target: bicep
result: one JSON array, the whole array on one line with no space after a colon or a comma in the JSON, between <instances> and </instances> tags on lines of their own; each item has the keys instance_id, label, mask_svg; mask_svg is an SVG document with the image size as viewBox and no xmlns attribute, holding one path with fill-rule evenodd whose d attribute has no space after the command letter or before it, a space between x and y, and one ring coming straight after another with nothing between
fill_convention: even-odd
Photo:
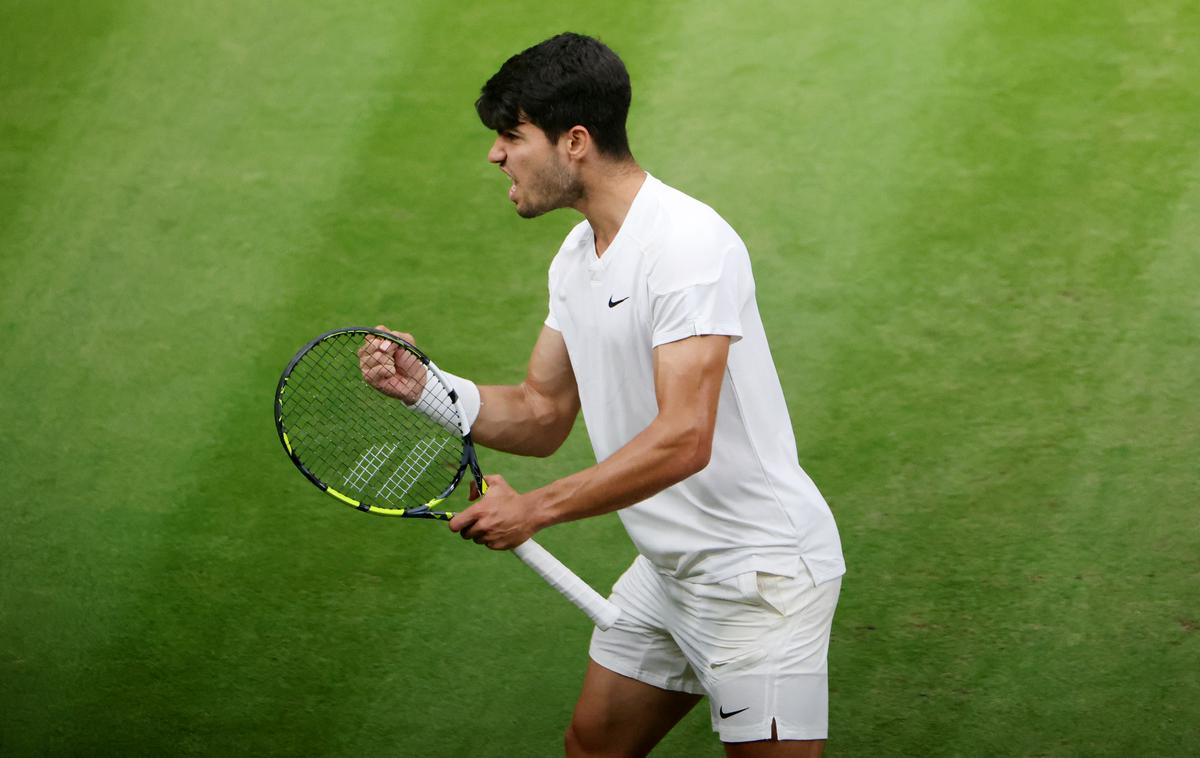
<instances>
[{"instance_id":1,"label":"bicep","mask_svg":"<svg viewBox=\"0 0 1200 758\"><path fill-rule=\"evenodd\" d=\"M654 366L655 388L660 418L670 423L694 427L711 437L730 346L730 337L725 335L700 335L659 345L654 351Z\"/></svg>"},{"instance_id":2,"label":"bicep","mask_svg":"<svg viewBox=\"0 0 1200 758\"><path fill-rule=\"evenodd\" d=\"M526 389L541 401L553 407L556 414L574 419L579 409L578 391L566 344L561 332L544 325L532 351L525 381Z\"/></svg>"},{"instance_id":3,"label":"bicep","mask_svg":"<svg viewBox=\"0 0 1200 758\"><path fill-rule=\"evenodd\" d=\"M553 453L569 434L579 410L579 401L573 372L561 333L544 326L532 350L524 382L514 385L493 385L481 387L481 412L471 428L475 441L484 446L516 454L543 456Z\"/></svg>"}]
</instances>

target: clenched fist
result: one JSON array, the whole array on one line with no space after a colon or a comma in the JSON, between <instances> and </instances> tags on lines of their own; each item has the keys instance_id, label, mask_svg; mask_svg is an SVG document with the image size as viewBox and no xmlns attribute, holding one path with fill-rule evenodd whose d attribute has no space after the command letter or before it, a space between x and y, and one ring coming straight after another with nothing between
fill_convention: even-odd
<instances>
[{"instance_id":1,"label":"clenched fist","mask_svg":"<svg viewBox=\"0 0 1200 758\"><path fill-rule=\"evenodd\" d=\"M421 396L426 383L427 369L413 354L388 340L369 335L357 352L363 379L378 391L401 400L409 405L415 404ZM414 345L411 334L393 331L381 325L376 327Z\"/></svg>"}]
</instances>

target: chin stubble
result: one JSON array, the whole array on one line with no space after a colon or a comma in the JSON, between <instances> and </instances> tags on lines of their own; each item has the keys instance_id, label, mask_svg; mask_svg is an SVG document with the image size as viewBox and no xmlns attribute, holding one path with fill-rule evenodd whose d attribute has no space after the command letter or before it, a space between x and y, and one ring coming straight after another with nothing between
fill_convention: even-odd
<instances>
[{"instance_id":1,"label":"chin stubble","mask_svg":"<svg viewBox=\"0 0 1200 758\"><path fill-rule=\"evenodd\" d=\"M537 178L534 185L547 198L543 201L523 209L518 205L517 212L522 218L534 218L556 209L571 206L584 196L582 183L568 171L556 160L542 173Z\"/></svg>"}]
</instances>

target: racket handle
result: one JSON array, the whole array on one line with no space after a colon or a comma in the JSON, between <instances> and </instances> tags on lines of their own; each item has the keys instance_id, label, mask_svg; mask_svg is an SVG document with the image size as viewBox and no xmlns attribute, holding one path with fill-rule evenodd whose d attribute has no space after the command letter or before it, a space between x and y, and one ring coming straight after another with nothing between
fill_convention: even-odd
<instances>
[{"instance_id":1,"label":"racket handle","mask_svg":"<svg viewBox=\"0 0 1200 758\"><path fill-rule=\"evenodd\" d=\"M591 618L595 625L605 631L614 624L620 615L620 609L603 597L546 550L531 539L513 549L513 553L570 601Z\"/></svg>"}]
</instances>

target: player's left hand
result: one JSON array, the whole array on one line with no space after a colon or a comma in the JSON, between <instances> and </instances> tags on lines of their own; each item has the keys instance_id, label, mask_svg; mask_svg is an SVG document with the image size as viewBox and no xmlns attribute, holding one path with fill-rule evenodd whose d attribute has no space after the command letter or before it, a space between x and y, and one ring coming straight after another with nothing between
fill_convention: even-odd
<instances>
[{"instance_id":1,"label":"player's left hand","mask_svg":"<svg viewBox=\"0 0 1200 758\"><path fill-rule=\"evenodd\" d=\"M523 496L510 486L501 475L490 475L485 477L487 488L486 496L480 498L474 483L471 484L471 498L475 503L459 513L449 523L450 529L462 537L496 550L505 550L515 548L532 537L536 530L531 518L529 509L522 501Z\"/></svg>"}]
</instances>

